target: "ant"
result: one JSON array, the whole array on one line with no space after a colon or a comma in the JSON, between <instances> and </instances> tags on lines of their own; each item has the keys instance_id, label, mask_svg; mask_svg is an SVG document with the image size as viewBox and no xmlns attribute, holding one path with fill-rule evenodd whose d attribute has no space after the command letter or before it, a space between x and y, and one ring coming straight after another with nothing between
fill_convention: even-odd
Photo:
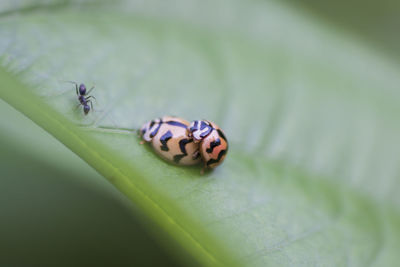
<instances>
[{"instance_id":1,"label":"ant","mask_svg":"<svg viewBox=\"0 0 400 267\"><path fill-rule=\"evenodd\" d=\"M91 91L95 88L94 86L87 91L86 92L86 87L83 83L79 85L79 89L78 86L78 84L76 82L68 81L71 83L75 84L76 89L76 93L78 97L78 99L80 103L79 105L82 105L83 107L84 114L86 115L89 113L90 109L93 109L93 105L91 100L89 99L92 98L96 100L97 99L93 96L89 95ZM90 107L89 105L90 103Z\"/></svg>"}]
</instances>

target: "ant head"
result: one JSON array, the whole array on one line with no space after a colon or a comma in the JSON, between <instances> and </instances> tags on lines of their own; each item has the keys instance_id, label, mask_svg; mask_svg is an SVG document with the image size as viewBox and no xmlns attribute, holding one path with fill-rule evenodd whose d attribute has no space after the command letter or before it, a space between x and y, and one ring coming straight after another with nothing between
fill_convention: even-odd
<instances>
[{"instance_id":1,"label":"ant head","mask_svg":"<svg viewBox=\"0 0 400 267\"><path fill-rule=\"evenodd\" d=\"M88 114L90 110L90 106L86 104L86 105L83 106L83 109L86 116Z\"/></svg>"},{"instance_id":2,"label":"ant head","mask_svg":"<svg viewBox=\"0 0 400 267\"><path fill-rule=\"evenodd\" d=\"M85 95L86 93L86 86L84 84L80 84L79 89L80 96L81 95Z\"/></svg>"}]
</instances>

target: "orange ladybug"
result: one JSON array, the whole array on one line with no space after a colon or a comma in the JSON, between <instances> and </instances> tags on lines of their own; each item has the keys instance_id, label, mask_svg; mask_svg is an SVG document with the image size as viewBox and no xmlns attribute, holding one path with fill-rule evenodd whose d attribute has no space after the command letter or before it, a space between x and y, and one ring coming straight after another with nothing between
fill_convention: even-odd
<instances>
[{"instance_id":1,"label":"orange ladybug","mask_svg":"<svg viewBox=\"0 0 400 267\"><path fill-rule=\"evenodd\" d=\"M187 127L189 126L189 122L180 118L168 116L164 116L164 117L152 120L143 125L139 133L142 139L142 143L147 142L151 144L155 152L163 158L172 163L179 165L193 165L197 164L201 161L198 146L198 144L194 143L193 139L188 136L187 131Z\"/></svg>"},{"instance_id":2,"label":"orange ladybug","mask_svg":"<svg viewBox=\"0 0 400 267\"><path fill-rule=\"evenodd\" d=\"M226 137L224 133L221 128L214 123L206 120L196 120L191 123L187 129L188 136L194 140L194 143L199 143L199 149L204 165L202 172L203 173L205 169L212 169L216 167L221 164L224 160L228 150L228 142Z\"/></svg>"}]
</instances>

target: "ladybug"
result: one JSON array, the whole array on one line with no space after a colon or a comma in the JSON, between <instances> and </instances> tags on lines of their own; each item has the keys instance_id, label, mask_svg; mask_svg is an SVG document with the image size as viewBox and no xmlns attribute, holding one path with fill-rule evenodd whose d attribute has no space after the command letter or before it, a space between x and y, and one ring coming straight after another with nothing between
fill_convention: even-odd
<instances>
[{"instance_id":1,"label":"ladybug","mask_svg":"<svg viewBox=\"0 0 400 267\"><path fill-rule=\"evenodd\" d=\"M152 120L144 124L139 133L142 139L142 143L149 142L157 154L168 161L178 165L193 165L198 164L201 160L199 152L199 145L191 138L187 135L187 127L189 126L189 122L183 119L175 117L166 116L164 117Z\"/></svg>"},{"instance_id":2,"label":"ladybug","mask_svg":"<svg viewBox=\"0 0 400 267\"><path fill-rule=\"evenodd\" d=\"M194 143L199 143L199 150L202 159L205 165L202 171L203 173L205 169L212 169L216 167L221 164L224 160L228 150L228 142L226 137L223 131L215 123L205 120L196 120L191 123L187 129L188 135L190 137L194 140Z\"/></svg>"}]
</instances>

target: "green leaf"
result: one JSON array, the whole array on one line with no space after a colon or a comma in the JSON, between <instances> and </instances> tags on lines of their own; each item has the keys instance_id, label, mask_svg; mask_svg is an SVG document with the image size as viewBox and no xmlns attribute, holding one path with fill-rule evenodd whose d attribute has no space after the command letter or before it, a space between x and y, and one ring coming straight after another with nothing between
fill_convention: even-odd
<instances>
[{"instance_id":1,"label":"green leaf","mask_svg":"<svg viewBox=\"0 0 400 267\"><path fill-rule=\"evenodd\" d=\"M176 266L177 262L170 257L154 240L142 224L140 218L130 211L135 207L132 203L75 154L23 115L0 99L0 114L7 114L0 117L1 126L0 137L0 168L1 172L0 187L0 214L4 219L0 221L0 266L85 266L113 265L126 266Z\"/></svg>"},{"instance_id":2,"label":"green leaf","mask_svg":"<svg viewBox=\"0 0 400 267\"><path fill-rule=\"evenodd\" d=\"M400 156L399 90L399 66L357 39L296 8L277 2L237 1L224 5L208 1L190 1L119 2L115 6L68 3L44 5L40 8L8 10L0 18L0 53L5 71L0 72L2 85L0 96L53 135L92 166L139 206L149 220L160 241L168 246L172 244L180 257L188 256L204 265L237 264L255 266L277 265L360 266L393 266L399 260L400 238L399 160ZM199 169L177 167L164 162L147 147L139 145L139 139L130 129L137 129L147 120L169 114L180 116L190 120L204 118L214 121L223 128L230 142L230 150L223 165L203 177ZM64 80L83 82L88 86L95 84L95 111L84 117L81 107L76 109L77 99L74 88Z\"/></svg>"}]
</instances>

